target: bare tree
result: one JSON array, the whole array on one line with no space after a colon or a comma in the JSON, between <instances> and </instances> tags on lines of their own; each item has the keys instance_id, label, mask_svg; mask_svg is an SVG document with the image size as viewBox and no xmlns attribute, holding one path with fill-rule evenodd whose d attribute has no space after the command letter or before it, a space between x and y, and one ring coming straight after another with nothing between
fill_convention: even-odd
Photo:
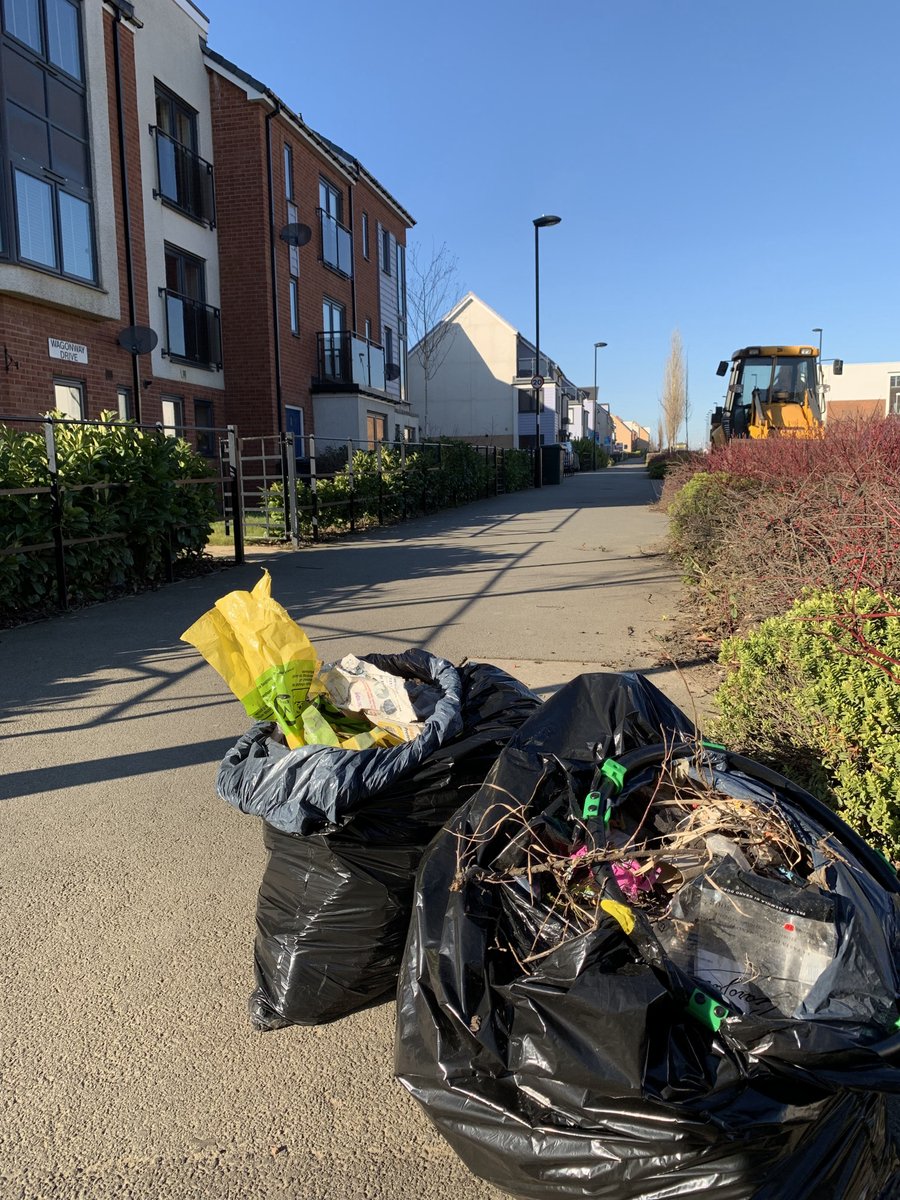
<instances>
[{"instance_id":1,"label":"bare tree","mask_svg":"<svg viewBox=\"0 0 900 1200\"><path fill-rule=\"evenodd\" d=\"M664 438L665 438L663 422L661 417L659 417L657 425L657 434L656 449L660 451L664 449Z\"/></svg>"},{"instance_id":2,"label":"bare tree","mask_svg":"<svg viewBox=\"0 0 900 1200\"><path fill-rule=\"evenodd\" d=\"M661 400L662 420L668 448L672 448L678 439L678 433L686 413L685 363L681 335L676 328L671 337L670 351L665 370Z\"/></svg>"},{"instance_id":3,"label":"bare tree","mask_svg":"<svg viewBox=\"0 0 900 1200\"><path fill-rule=\"evenodd\" d=\"M424 385L423 392L423 430L428 431L428 384L442 364L450 348L454 326L441 319L457 304L461 294L457 273L457 260L449 251L445 242L437 250L432 242L430 257L417 242L410 249L408 257L407 297L408 317L413 351L422 369Z\"/></svg>"}]
</instances>

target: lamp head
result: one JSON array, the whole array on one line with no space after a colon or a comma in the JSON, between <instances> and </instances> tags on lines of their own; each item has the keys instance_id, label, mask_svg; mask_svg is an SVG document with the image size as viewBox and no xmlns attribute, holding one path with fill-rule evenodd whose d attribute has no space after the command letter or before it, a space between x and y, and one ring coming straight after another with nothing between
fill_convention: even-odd
<instances>
[{"instance_id":1,"label":"lamp head","mask_svg":"<svg viewBox=\"0 0 900 1200\"><path fill-rule=\"evenodd\" d=\"M554 215L543 215L534 219L533 222L536 228L542 228L556 225L561 222L561 217Z\"/></svg>"},{"instance_id":2,"label":"lamp head","mask_svg":"<svg viewBox=\"0 0 900 1200\"><path fill-rule=\"evenodd\" d=\"M605 348L608 344L602 341L597 341L599 342L594 343L595 348Z\"/></svg>"}]
</instances>

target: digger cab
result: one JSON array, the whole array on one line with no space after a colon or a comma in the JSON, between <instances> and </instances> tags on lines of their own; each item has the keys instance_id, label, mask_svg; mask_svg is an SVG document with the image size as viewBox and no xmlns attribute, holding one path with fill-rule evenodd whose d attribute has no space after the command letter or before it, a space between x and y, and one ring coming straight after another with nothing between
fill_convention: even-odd
<instances>
[{"instance_id":1,"label":"digger cab","mask_svg":"<svg viewBox=\"0 0 900 1200\"><path fill-rule=\"evenodd\" d=\"M805 346L747 347L736 351L731 360L731 372L724 404L714 411L710 431L712 445L722 444L732 438L755 438L784 435L791 436L812 436L823 422L817 348ZM723 375L728 369L728 362L722 362L718 374Z\"/></svg>"}]
</instances>

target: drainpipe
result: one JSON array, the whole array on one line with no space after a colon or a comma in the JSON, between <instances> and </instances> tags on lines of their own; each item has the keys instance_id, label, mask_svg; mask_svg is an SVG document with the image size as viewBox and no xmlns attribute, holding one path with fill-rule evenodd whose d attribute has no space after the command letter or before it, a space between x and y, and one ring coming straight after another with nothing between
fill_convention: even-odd
<instances>
[{"instance_id":1,"label":"drainpipe","mask_svg":"<svg viewBox=\"0 0 900 1200\"><path fill-rule=\"evenodd\" d=\"M284 500L283 511L285 535L290 538L292 534L290 513L293 505L288 496L289 478L287 451L285 438L282 387L277 276L277 263L275 229L275 205L272 152L271 121L283 110L280 103L275 97L275 108L266 115L267 175L270 201L269 212L270 258L273 326L273 348L274 352L277 429L279 441Z\"/></svg>"},{"instance_id":2,"label":"drainpipe","mask_svg":"<svg viewBox=\"0 0 900 1200\"><path fill-rule=\"evenodd\" d=\"M356 258L355 251L356 247L353 197L355 184L350 182L348 189L349 222L351 233L352 260L351 289L351 305L352 327L354 333L358 333L357 322L356 266Z\"/></svg>"},{"instance_id":3,"label":"drainpipe","mask_svg":"<svg viewBox=\"0 0 900 1200\"><path fill-rule=\"evenodd\" d=\"M130 206L126 152L125 118L121 68L120 28L122 21L122 10L116 5L113 41L114 74L117 112L123 228L125 251L129 322L132 327L136 324L136 303ZM141 422L141 376L139 356L133 353L132 358L134 413L137 424Z\"/></svg>"},{"instance_id":4,"label":"drainpipe","mask_svg":"<svg viewBox=\"0 0 900 1200\"><path fill-rule=\"evenodd\" d=\"M272 154L271 121L283 110L280 102L275 98L275 108L266 115L266 133L267 173L270 203L269 219L271 284L273 323L273 340L275 375L275 388L277 412L277 431L283 443L284 427L280 349L279 314L278 307L276 242L275 233L275 207Z\"/></svg>"}]
</instances>

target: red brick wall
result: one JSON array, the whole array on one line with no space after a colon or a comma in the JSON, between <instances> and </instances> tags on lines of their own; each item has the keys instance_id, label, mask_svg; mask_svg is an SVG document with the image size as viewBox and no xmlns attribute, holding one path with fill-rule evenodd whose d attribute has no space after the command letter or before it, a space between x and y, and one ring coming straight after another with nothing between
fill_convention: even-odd
<instances>
[{"instance_id":1,"label":"red brick wall","mask_svg":"<svg viewBox=\"0 0 900 1200\"><path fill-rule=\"evenodd\" d=\"M372 325L372 337L377 342L381 342L381 330L384 323L380 312L379 295L379 265L378 224L387 227L401 245L406 245L406 226L363 176L355 187L354 206L354 233L356 253L358 332L364 332L365 318L370 318ZM367 212L369 219L369 260L364 259L362 253L362 212Z\"/></svg>"},{"instance_id":2,"label":"red brick wall","mask_svg":"<svg viewBox=\"0 0 900 1200\"><path fill-rule=\"evenodd\" d=\"M367 184L354 187L352 216L356 275L356 320L354 325L353 283L323 264L318 212L320 177L325 177L342 196L343 224L351 225L350 184L332 160L304 138L280 115L271 119L272 176L275 199L276 263L282 404L303 408L305 432L314 432L311 381L318 375L317 334L323 329L323 298L344 305L346 329L364 333L366 316L371 319L374 340L380 340L377 222L387 224L402 242L406 230L388 207ZM278 428L271 279L269 194L265 106L248 101L242 90L212 71L210 79L216 173L217 212L228 418L247 437L276 432ZM289 220L284 174L284 144L291 146L293 167L293 198L299 222L312 228L312 240L299 250L299 334L293 334L290 325L290 248L276 236ZM370 261L362 258L361 212L366 209L370 220Z\"/></svg>"},{"instance_id":3,"label":"red brick wall","mask_svg":"<svg viewBox=\"0 0 900 1200\"><path fill-rule=\"evenodd\" d=\"M249 103L242 91L212 71L210 77L214 152L223 349L226 388L225 409L227 422L236 424L242 437L276 432L274 352L271 324L271 275L269 267L268 216L264 107Z\"/></svg>"},{"instance_id":4,"label":"red brick wall","mask_svg":"<svg viewBox=\"0 0 900 1200\"><path fill-rule=\"evenodd\" d=\"M9 359L0 363L0 417L39 416L53 404L53 379L80 381L85 387L85 418L97 418L102 410L117 410L117 387L133 388L133 357L116 342L120 331L130 324L119 149L113 49L114 19L104 12L111 166L116 227L97 230L99 240L115 237L118 259L120 316L115 319L100 319L22 296L0 294L0 332ZM150 325L142 196L144 187L140 158L140 123L138 117L132 30L125 24L120 26L120 58L124 110L135 295L135 324ZM213 401L215 425L225 425L223 393L212 388L179 386L158 380L142 391L142 423L151 424L161 420L161 394L183 395L187 424L193 424L193 398ZM49 358L48 340L51 336L87 346L88 364L71 363ZM150 356L140 357L141 380L153 380Z\"/></svg>"}]
</instances>

